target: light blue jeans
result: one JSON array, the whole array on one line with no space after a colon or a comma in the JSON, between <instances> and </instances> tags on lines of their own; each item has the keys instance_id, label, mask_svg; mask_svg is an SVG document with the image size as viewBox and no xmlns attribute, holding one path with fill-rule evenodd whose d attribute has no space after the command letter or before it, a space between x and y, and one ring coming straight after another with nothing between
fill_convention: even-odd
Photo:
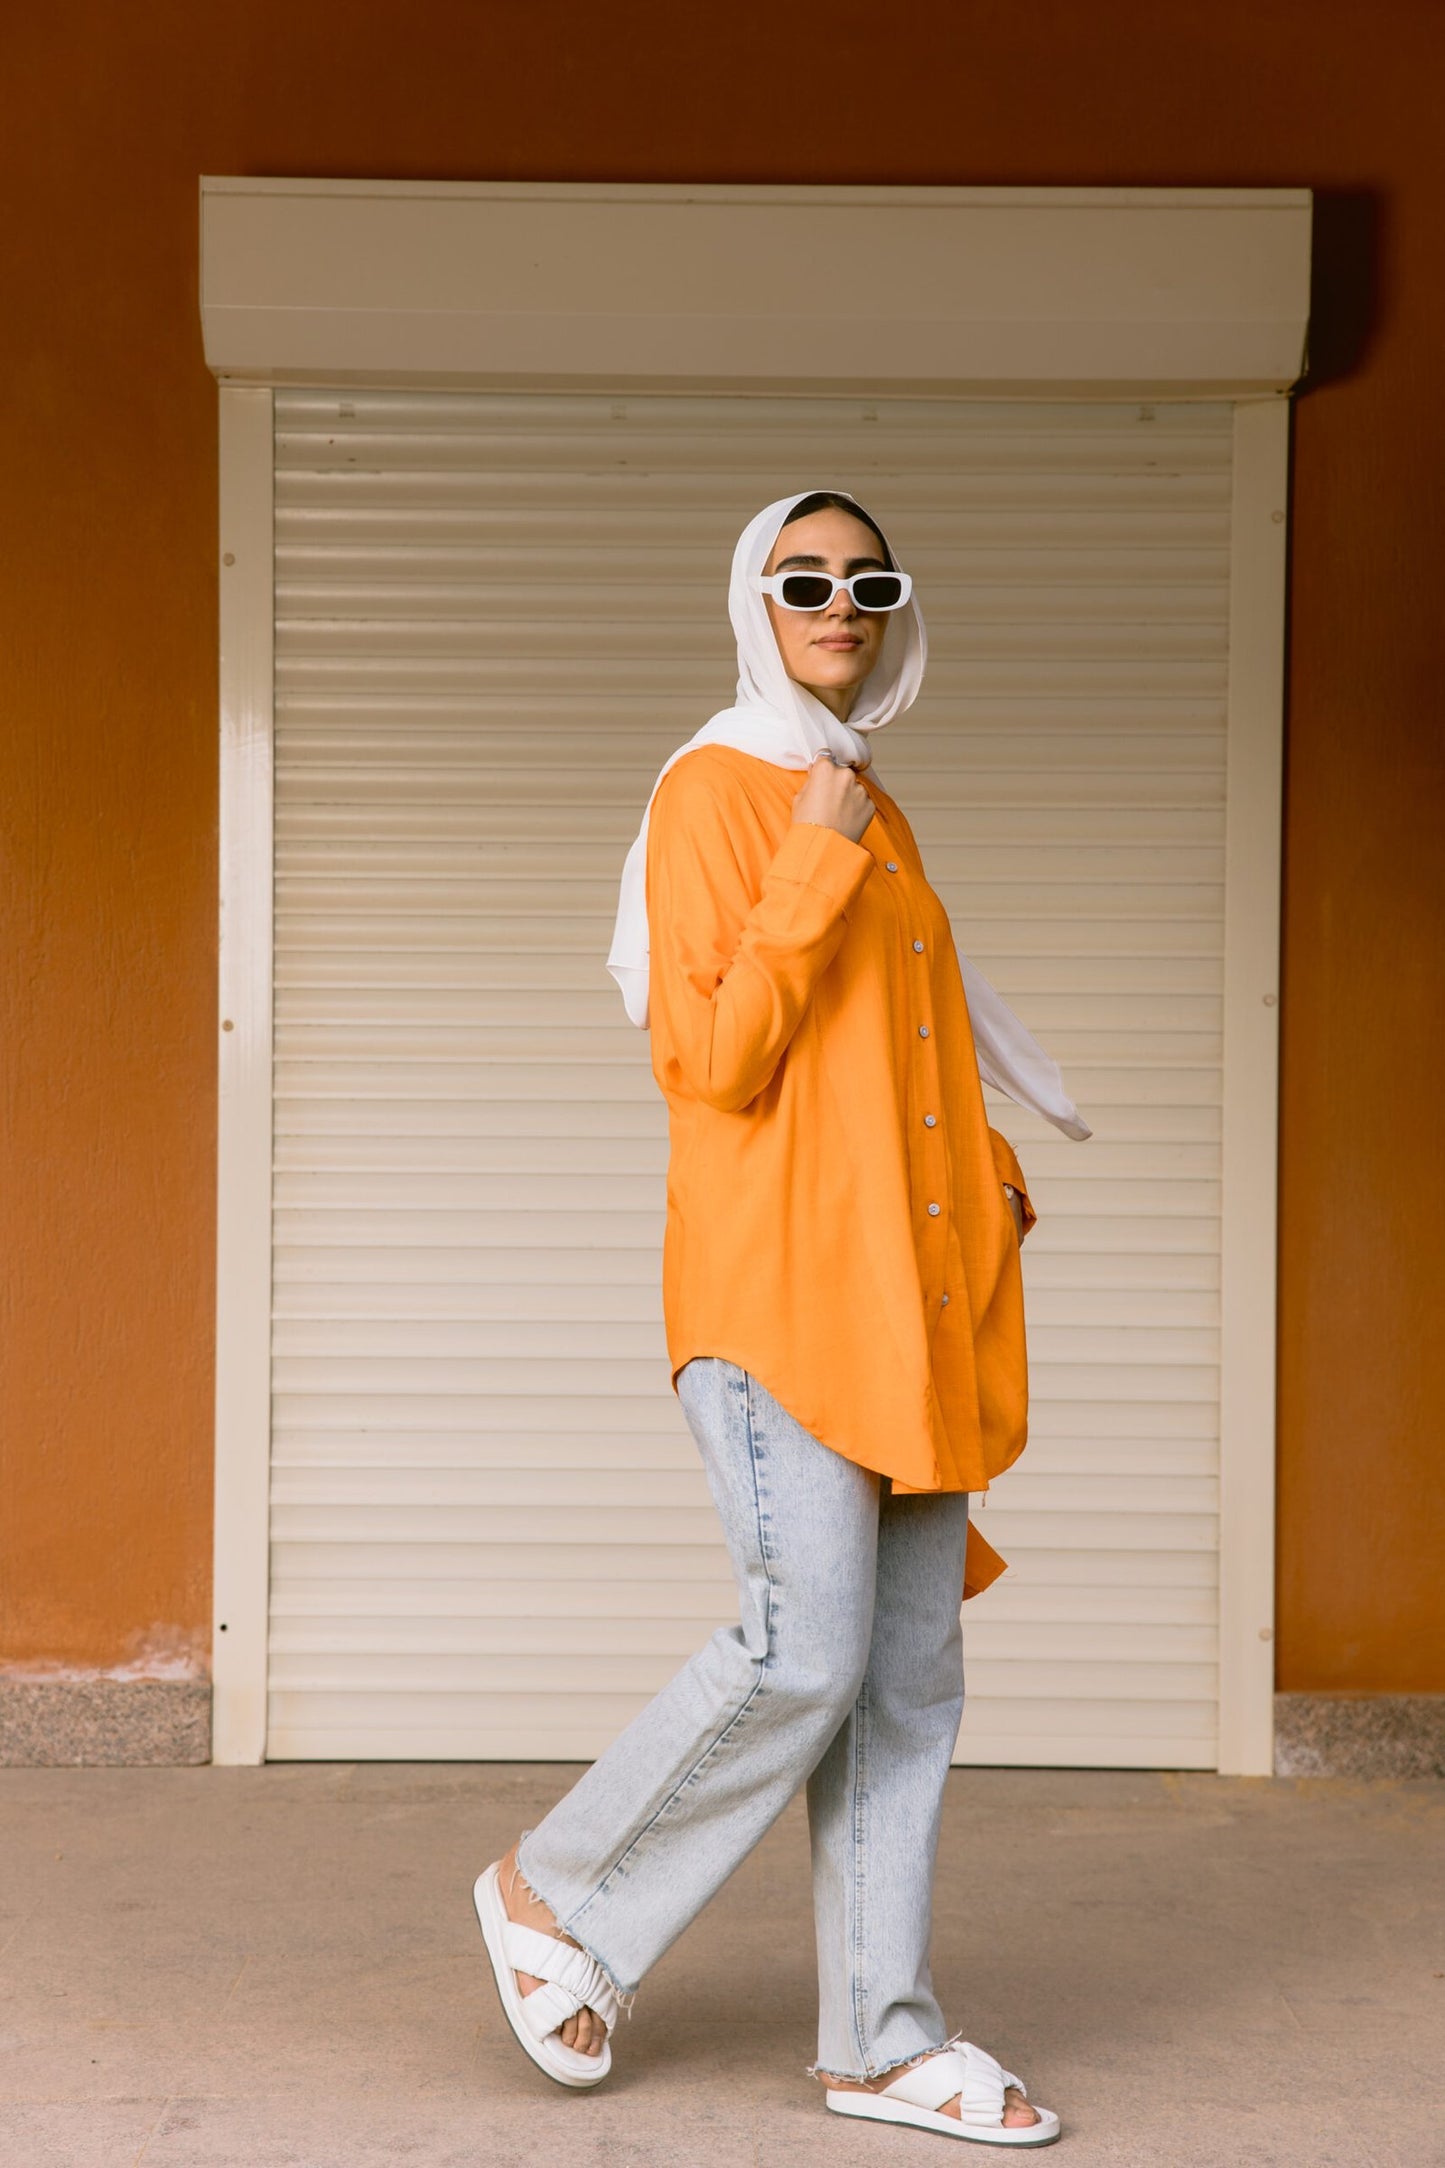
<instances>
[{"instance_id":1,"label":"light blue jeans","mask_svg":"<svg viewBox=\"0 0 1445 2168\"><path fill-rule=\"evenodd\" d=\"M521 1874L624 1996L695 1917L806 1781L820 1996L818 2072L871 2078L952 2038L932 1990L929 1962L932 1886L943 1791L963 1708L960 1608L969 1499L961 1493L894 1496L888 1483L821 1444L745 1369L718 1357L690 1360L677 1386L722 1522L740 1594L740 1624L717 1630L519 1845Z\"/></svg>"}]
</instances>

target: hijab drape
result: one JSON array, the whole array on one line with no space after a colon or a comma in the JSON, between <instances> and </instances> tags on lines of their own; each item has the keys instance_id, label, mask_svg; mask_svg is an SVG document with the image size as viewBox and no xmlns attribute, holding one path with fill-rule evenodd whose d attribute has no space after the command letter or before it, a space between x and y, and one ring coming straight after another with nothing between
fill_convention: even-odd
<instances>
[{"instance_id":1,"label":"hijab drape","mask_svg":"<svg viewBox=\"0 0 1445 2168\"><path fill-rule=\"evenodd\" d=\"M720 711L669 756L654 782L639 830L623 865L617 915L607 968L619 985L629 1019L644 1030L649 1021L649 941L645 885L646 849L651 803L660 782L677 760L702 744L724 744L786 768L806 771L821 752L860 769L872 765L870 736L912 705L922 684L927 648L923 617L913 598L890 618L880 660L863 683L847 722L839 721L824 704L787 675L757 581L792 508L813 492L800 492L764 507L744 529L733 554L728 610L737 642L739 676L734 706ZM1076 1140L1092 1134L1065 1089L1060 1069L971 961L958 954L981 1077ZM893 567L904 570L889 546Z\"/></svg>"}]
</instances>

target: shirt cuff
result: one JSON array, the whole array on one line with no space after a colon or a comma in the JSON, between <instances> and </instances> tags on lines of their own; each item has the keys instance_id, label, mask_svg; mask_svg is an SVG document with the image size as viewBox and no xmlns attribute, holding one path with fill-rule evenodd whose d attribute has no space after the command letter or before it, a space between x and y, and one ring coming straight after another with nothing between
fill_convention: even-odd
<instances>
[{"instance_id":1,"label":"shirt cuff","mask_svg":"<svg viewBox=\"0 0 1445 2168\"><path fill-rule=\"evenodd\" d=\"M1037 1214L1030 1199L1022 1169L1011 1144L996 1130L990 1127L989 1134L995 1165L1000 1181L1010 1183L1019 1194L1022 1211L1021 1241L1037 1221Z\"/></svg>"},{"instance_id":2,"label":"shirt cuff","mask_svg":"<svg viewBox=\"0 0 1445 2168\"><path fill-rule=\"evenodd\" d=\"M982 1592L1006 1570L1007 1563L984 1538L970 1515L967 1529L962 1600L966 1601Z\"/></svg>"},{"instance_id":3,"label":"shirt cuff","mask_svg":"<svg viewBox=\"0 0 1445 2168\"><path fill-rule=\"evenodd\" d=\"M819 891L841 912L855 901L874 866L873 854L862 844L853 841L840 831L820 823L792 821L776 853L769 873Z\"/></svg>"}]
</instances>

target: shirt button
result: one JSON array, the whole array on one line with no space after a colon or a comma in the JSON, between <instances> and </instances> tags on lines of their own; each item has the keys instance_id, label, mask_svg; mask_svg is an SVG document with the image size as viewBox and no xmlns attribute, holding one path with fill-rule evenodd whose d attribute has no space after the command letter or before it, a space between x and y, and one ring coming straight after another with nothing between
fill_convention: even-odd
<instances>
[{"instance_id":1,"label":"shirt button","mask_svg":"<svg viewBox=\"0 0 1445 2168\"><path fill-rule=\"evenodd\" d=\"M930 1216L938 1216L941 1211L941 1206L936 1202L930 1202L927 1209Z\"/></svg>"},{"instance_id":2,"label":"shirt button","mask_svg":"<svg viewBox=\"0 0 1445 2168\"><path fill-rule=\"evenodd\" d=\"M912 945L915 952L920 954L924 952L925 943L920 939L915 939Z\"/></svg>"},{"instance_id":3,"label":"shirt button","mask_svg":"<svg viewBox=\"0 0 1445 2168\"><path fill-rule=\"evenodd\" d=\"M923 1118L925 1126L932 1128L936 1125L936 1117L932 1114L926 1114Z\"/></svg>"},{"instance_id":4,"label":"shirt button","mask_svg":"<svg viewBox=\"0 0 1445 2168\"><path fill-rule=\"evenodd\" d=\"M896 873L899 869L896 861L886 861L886 870L892 873Z\"/></svg>"},{"instance_id":5,"label":"shirt button","mask_svg":"<svg viewBox=\"0 0 1445 2168\"><path fill-rule=\"evenodd\" d=\"M945 1292L941 1297L941 1301L943 1305L947 1305L950 1300L949 1294Z\"/></svg>"},{"instance_id":6,"label":"shirt button","mask_svg":"<svg viewBox=\"0 0 1445 2168\"><path fill-rule=\"evenodd\" d=\"M919 1037L926 1038L930 1035L928 1025L919 1025Z\"/></svg>"}]
</instances>

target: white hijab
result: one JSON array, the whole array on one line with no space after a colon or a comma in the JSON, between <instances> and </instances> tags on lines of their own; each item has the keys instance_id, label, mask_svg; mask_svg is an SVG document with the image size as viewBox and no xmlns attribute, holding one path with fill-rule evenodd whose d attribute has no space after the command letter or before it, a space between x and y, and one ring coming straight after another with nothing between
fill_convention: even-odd
<instances>
[{"instance_id":1,"label":"white hijab","mask_svg":"<svg viewBox=\"0 0 1445 2168\"><path fill-rule=\"evenodd\" d=\"M677 759L705 743L724 744L790 769L806 771L821 751L860 769L872 765L868 736L912 705L921 687L927 649L924 623L915 599L891 619L880 660L865 681L846 724L787 674L757 582L788 515L809 491L768 504L744 529L733 554L728 610L737 641L739 671L736 704L718 713L670 755L655 779L639 830L624 862L614 934L606 968L618 982L630 1020L644 1030L649 1022L649 940L645 884L646 846L652 797ZM1060 1069L970 960L958 953L980 1072L985 1082L1038 1113L1071 1138L1082 1140L1092 1134L1065 1089Z\"/></svg>"}]
</instances>

